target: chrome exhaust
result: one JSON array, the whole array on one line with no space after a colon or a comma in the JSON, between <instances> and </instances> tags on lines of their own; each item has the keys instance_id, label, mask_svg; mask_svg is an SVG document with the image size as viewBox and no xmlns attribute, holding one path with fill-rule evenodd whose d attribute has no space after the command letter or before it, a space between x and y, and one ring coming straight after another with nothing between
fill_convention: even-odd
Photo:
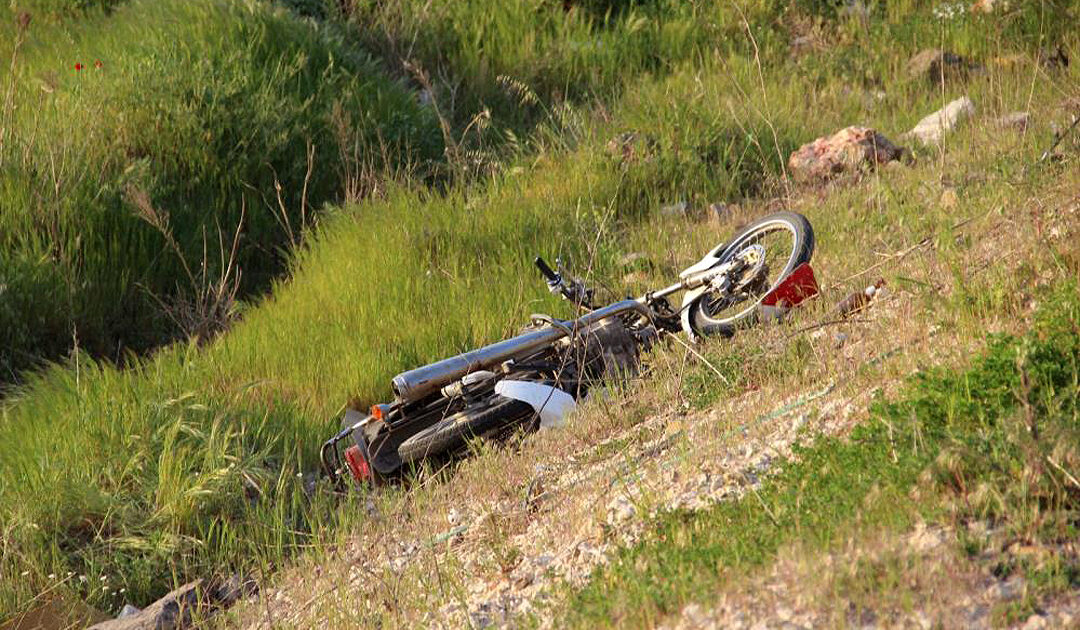
<instances>
[{"instance_id":1,"label":"chrome exhaust","mask_svg":"<svg viewBox=\"0 0 1080 630\"><path fill-rule=\"evenodd\" d=\"M634 312L651 321L652 313L641 301L627 299L590 312L575 320L560 322L556 325L527 333L399 374L392 379L392 387L398 402L407 403L419 400L462 378L471 372L495 368L506 361L530 356L572 332L586 328L606 318Z\"/></svg>"}]
</instances>

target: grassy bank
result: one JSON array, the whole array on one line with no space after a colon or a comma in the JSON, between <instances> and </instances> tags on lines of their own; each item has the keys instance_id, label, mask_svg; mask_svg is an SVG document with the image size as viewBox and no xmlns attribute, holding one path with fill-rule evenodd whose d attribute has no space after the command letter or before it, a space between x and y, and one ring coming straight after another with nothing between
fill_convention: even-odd
<instances>
[{"instance_id":1,"label":"grassy bank","mask_svg":"<svg viewBox=\"0 0 1080 630\"><path fill-rule=\"evenodd\" d=\"M853 531L905 530L918 519L947 519L962 530L971 522L988 521L1007 531L1005 537L1052 549L1075 538L1079 496L1067 472L1077 469L1077 383L1080 378L1080 303L1076 284L1067 284L1046 297L1033 329L1022 337L993 337L986 351L964 370L932 369L913 378L898 397L874 403L869 420L844 437L817 439L812 446L795 449L794 460L785 464L750 496L703 512L671 512L654 521L643 541L621 553L567 604L567 625L584 626L650 627L693 601L707 601L728 580L737 580L753 568L774 561L780 548L798 541L801 547L830 548L847 541ZM1080 585L1080 565L1066 554L1043 562L1022 561L1006 571L1027 576L1034 584L1028 604Z\"/></svg>"},{"instance_id":2,"label":"grassy bank","mask_svg":"<svg viewBox=\"0 0 1080 630\"><path fill-rule=\"evenodd\" d=\"M501 108L536 107L530 126L496 114L493 129L535 129L528 141L494 153L483 175L434 194L419 180L382 184L379 196L327 210L304 244L289 255L289 275L273 284L269 296L242 306L244 316L228 333L205 345L176 344L121 370L77 353L65 364L34 374L3 403L0 419L0 510L4 515L0 616L27 608L40 593L61 592L113 610L125 600L144 604L179 580L242 568L270 574L298 551L339 539L365 519L361 506L305 499L297 475L314 470L316 446L336 427L335 415L350 398L360 407L388 396L388 377L401 370L513 333L531 312L563 312L534 277L532 255L565 256L622 294L621 254L643 250L654 262L647 281L666 280L743 221L770 209L760 197L777 197L809 215L817 230L820 273L831 284L878 261L874 251L895 252L932 234L950 265L972 254L951 227L961 219L1019 205L1022 198L1076 175L1070 162L1027 168L1051 139L1050 124L1063 116L1059 103L1076 85L1076 68L1050 71L1037 66L1039 11L960 21L946 30L934 20L908 25L915 6L873 14L871 46L858 20L833 15L819 27L824 47L816 54L791 56L789 15L761 6L760 61L749 38L670 53L673 63L636 62L620 53L589 69L592 51L573 58L559 37L628 37L643 61L653 40L629 32L637 16L669 29L667 18L711 23L707 15L659 4L655 10L604 11L605 20L562 15L559 5L526 15L547 25L531 55L505 57L508 67L483 71L483 59L443 62L477 84L466 91L479 104L502 72L522 75L535 66L535 105L521 104L523 90L511 90ZM979 104L979 117L958 130L942 150L918 150L918 163L848 180L834 187L799 189L783 178L786 155L804 142L848 124L873 124L892 138L945 101L965 92ZM923 274L908 278L918 299L954 314L963 337L970 340L997 311L1017 314L1013 269L992 265L977 289L958 289L945 302ZM317 91L372 76L396 71L364 62L335 74L346 61L325 54L317 76L279 66L271 49L236 56L235 81L278 75ZM903 61L920 47L946 43L985 62L987 72L941 90L907 74ZM260 155L278 151L278 171L305 178L306 127L281 141L251 145L234 161L265 176ZM462 57L501 22L475 32L451 4L432 3L440 10L415 18L427 30L440 25ZM320 38L365 27L363 10L341 31L329 32L258 4L226 12L251 11L266 28L282 24ZM277 115L273 99L237 92L234 124ZM996 115L1030 106L1036 121L1026 133L1002 133L992 122ZM155 159L126 175L187 200L196 194L155 176ZM714 225L693 218L710 202L738 200L746 206ZM560 83L591 83L604 98L564 102L553 98ZM274 204L272 174L251 191L247 211ZM386 502L444 501L448 489L389 494ZM762 384L790 384L777 364L748 372ZM28 257L26 277L48 284L53 268ZM416 132L429 139L434 113L408 105L404 113L419 112ZM233 137L206 161L232 167ZM724 400L731 390L698 388L702 406ZM212 170L203 180L228 193L236 180ZM159 151L181 140L184 126L166 127ZM508 27L491 40L499 51L515 45ZM666 216L660 208L687 201L689 216ZM213 114L197 109L179 119L193 125ZM754 361L727 356L732 376ZM126 10L158 10L137 3L100 19L122 19ZM201 21L246 30L212 12ZM337 95L327 92L303 106L332 105ZM473 105L461 105L453 124L472 118ZM612 138L636 132L627 153ZM402 94L393 86L383 102L391 110ZM1013 66L992 65L992 58L1019 55ZM433 85L442 104L453 82ZM364 46L374 47L385 37L377 29ZM643 615L666 609L664 603L643 606ZM542 66L548 54L573 60ZM124 203L123 189L108 190L116 204ZM267 213L266 230L283 230ZM721 24L734 39L738 22ZM981 38L991 28L1008 39ZM29 295L68 295L28 288ZM954 205L942 206L946 188ZM809 362L806 349L791 352Z\"/></svg>"},{"instance_id":3,"label":"grassy bank","mask_svg":"<svg viewBox=\"0 0 1080 630\"><path fill-rule=\"evenodd\" d=\"M369 55L334 33L265 3L209 2L126 2L107 12L90 8L51 19L47 6L4 8L2 15L5 103L0 124L6 132L0 151L0 280L0 372L8 382L19 369L60 356L74 344L96 356L118 359L182 333L210 333L227 318L231 304L213 304L206 294L218 286L241 295L265 288L287 259L287 251L326 202L364 193L372 184L364 179L384 170L411 170L423 178L428 160L441 157L441 139L433 112L419 105L405 86L385 75Z\"/></svg>"}]
</instances>

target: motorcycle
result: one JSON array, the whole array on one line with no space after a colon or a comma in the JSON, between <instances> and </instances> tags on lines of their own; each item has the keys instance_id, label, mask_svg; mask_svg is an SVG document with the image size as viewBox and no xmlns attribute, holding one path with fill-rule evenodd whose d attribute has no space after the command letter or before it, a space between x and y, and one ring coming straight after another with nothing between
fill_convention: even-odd
<instances>
[{"instance_id":1,"label":"motorcycle","mask_svg":"<svg viewBox=\"0 0 1080 630\"><path fill-rule=\"evenodd\" d=\"M678 283L603 306L594 305L595 292L557 262L557 271L538 256L534 261L551 291L573 303L583 313L574 319L562 320L545 315L533 315L528 330L517 336L399 374L392 379L393 401L373 405L366 415L352 408L345 412L341 431L325 442L321 450L322 469L337 486L346 474L362 485L388 480L428 460L453 456L475 438L492 438L519 430L561 425L569 411L600 383L637 375L641 356L663 336L685 333L693 342L710 335L731 336L740 328L781 316L785 311L819 292L810 262L814 247L813 227L803 215L782 211L752 222L679 274ZM674 308L668 297L683 292L680 308Z\"/></svg>"}]
</instances>

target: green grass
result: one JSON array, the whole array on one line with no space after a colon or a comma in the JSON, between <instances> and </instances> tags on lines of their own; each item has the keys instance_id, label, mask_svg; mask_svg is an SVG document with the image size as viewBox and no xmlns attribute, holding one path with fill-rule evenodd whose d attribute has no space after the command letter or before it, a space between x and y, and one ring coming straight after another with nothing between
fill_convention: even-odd
<instances>
[{"instance_id":1,"label":"green grass","mask_svg":"<svg viewBox=\"0 0 1080 630\"><path fill-rule=\"evenodd\" d=\"M0 297L0 378L11 380L14 372L41 359L59 359L77 335L79 346L95 355L122 359L128 349L142 350L175 334L158 301L195 293L201 284L214 282L230 253L228 243L244 215L235 263L244 293L265 288L287 259L286 247L301 236L303 216L311 217L328 201L341 200L362 170L414 170L422 178L425 162L441 156L441 141L433 112L419 105L404 85L384 75L373 59L329 29L306 23L267 3L169 2L127 2L108 14L89 10L57 23L31 20L11 75L6 61L0 83L14 96L0 123L7 131L0 164L0 283L8 287ZM178 255L159 231L138 217L133 193L143 192L178 243ZM4 9L2 57L10 60L16 38L12 12ZM282 217L275 185L279 181L286 217ZM306 156L311 145L313 153L310 179ZM190 280L182 265L194 270Z\"/></svg>"},{"instance_id":2,"label":"green grass","mask_svg":"<svg viewBox=\"0 0 1080 630\"><path fill-rule=\"evenodd\" d=\"M892 44L887 55L867 46L846 20L826 23L835 46L813 59L789 59L784 21L799 16L765 2L745 8L762 54L761 73L733 10L657 2L564 15L557 4L514 3L503 14L473 3L363 3L349 19L323 11L323 22L301 21L266 4L136 3L61 21L54 27L68 39L27 44L20 79L50 81L51 92L18 93L22 103L44 98L42 108L17 110L20 126L36 117L50 130L27 162L3 166L0 199L0 314L22 355L62 357L75 330L82 349L112 355L88 340L120 325L142 329L154 311L131 312L139 283L175 287L180 270L157 233L133 218L122 193L127 182L140 183L171 214L178 239L201 256L201 225L233 224L243 198L250 214L244 241L245 277L272 290L241 305L242 317L227 333L205 345L177 343L119 369L82 352L36 373L0 403L0 618L28 607L35 596L52 588L114 611L123 599L144 605L176 582L227 570L270 572L297 552L357 525L362 509L303 498L297 474L314 470L317 445L337 427L336 414L349 399L361 406L387 398L390 375L515 332L531 312L567 313L549 296L529 263L535 254L566 256L610 285L619 286L618 256L644 250L657 262L653 279L666 279L730 230L659 216L659 207L685 200L698 209L713 201L779 193L786 154L800 144L850 123L871 124L892 137L938 106L943 96L905 77L901 60L924 45L945 43L984 57L1033 49L1033 36L979 43L984 22L907 24L920 4L875 12L874 35ZM466 149L492 149L491 166L463 179L408 178L407 163L370 200L325 208L300 248L285 253L286 236L271 214L275 170L296 213L308 138L316 142L319 198L334 199L347 175L336 162L335 102L346 102L366 152L376 131L425 157L439 154L442 137L431 110L414 105L415 87L387 77L402 72L392 47L415 34L418 59L439 82L434 86L458 137L480 106L492 105L492 125L463 143ZM881 250L895 251L931 232L949 249L947 212L926 212L928 168L887 178L868 189L833 190L830 203L807 210L816 226L822 270L844 269L845 249L870 233ZM959 191L975 208L990 208L1054 181L1053 170L1025 173L1015 156L1036 157L1050 135L1042 123L1003 153L966 154L989 134L965 126L947 156ZM1033 78L1024 68L975 80L964 88L988 115L1054 99L1076 86L1076 69ZM30 225L48 174L42 161L65 146L74 164L102 164L71 184L44 216L56 217L57 235ZM980 314L1011 304L1009 295L973 291L948 305L971 315L964 325L977 330ZM647 616L698 588L688 574L640 611ZM608 155L608 139L629 130L640 134L636 159ZM103 62L102 72L54 70L71 50ZM741 554L764 561L777 538L747 539ZM96 129L71 114L82 107L117 125ZM537 100L507 93L499 74L522 81ZM863 99L864 84L891 86L883 102ZM1042 14L1029 8L1001 19L1004 33L1016 23ZM829 486L839 509L855 509L838 484ZM630 585L607 600L613 606L642 592ZM710 405L726 392L714 391L693 402ZM966 182L990 172L992 187ZM457 106L448 107L453 85L461 89ZM896 471L898 486L918 469ZM268 279L284 263L288 274Z\"/></svg>"},{"instance_id":3,"label":"green grass","mask_svg":"<svg viewBox=\"0 0 1080 630\"><path fill-rule=\"evenodd\" d=\"M844 437L824 437L795 450L794 458L747 496L703 512L673 512L659 516L639 544L622 552L567 603L565 624L582 627L655 625L667 614L677 613L687 602L708 599L723 583L775 559L779 547L797 542L811 548L828 548L845 540L853 528L905 529L918 517L942 516L942 502L952 503L957 522L988 518L1019 539L1054 545L1075 539L1080 502L1067 477L1046 462L1057 457L1076 466L1080 380L1080 301L1075 284L1061 287L1048 299L1033 330L1022 338L992 337L985 352L964 370L936 369L917 375L895 399L874 402L869 420ZM1080 585L1080 568L1064 562L1041 567L1037 579L1044 595ZM923 495L917 502L910 499L922 476Z\"/></svg>"}]
</instances>

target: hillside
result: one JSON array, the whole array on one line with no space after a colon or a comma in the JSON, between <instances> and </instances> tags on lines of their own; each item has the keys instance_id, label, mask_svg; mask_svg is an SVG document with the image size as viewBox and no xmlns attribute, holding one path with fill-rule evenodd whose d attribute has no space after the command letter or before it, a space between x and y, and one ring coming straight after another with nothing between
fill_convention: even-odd
<instances>
[{"instance_id":1,"label":"hillside","mask_svg":"<svg viewBox=\"0 0 1080 630\"><path fill-rule=\"evenodd\" d=\"M0 405L0 624L55 596L115 614L127 602L141 607L189 579L244 573L257 579L260 592L218 619L224 625L280 627L343 626L782 626L1050 624L1065 627L1080 614L1080 558L1075 548L1080 469L1076 407L1080 340L1080 134L1067 131L1080 112L1080 15L1075 4L890 4L617 2L423 3L132 2L19 2L3 10L4 104L0 173L0 378L12 383ZM348 403L361 408L390 397L389 378L400 371L515 333L533 312L569 315L536 276L532 256L571 258L617 296L664 284L744 223L780 208L803 212L814 224L821 297L786 322L700 345L705 363L676 342L655 349L643 379L593 398L569 427L497 447L484 443L451 471L420 471L412 483L338 496L315 480L317 450ZM810 182L790 172L788 158L798 147L850 125L870 126L909 150L904 160ZM927 115L965 95L975 108L937 144L901 136ZM858 316L839 322L832 305L880 277L889 291ZM960 60L932 65L912 63L925 49L944 49Z\"/></svg>"}]
</instances>

